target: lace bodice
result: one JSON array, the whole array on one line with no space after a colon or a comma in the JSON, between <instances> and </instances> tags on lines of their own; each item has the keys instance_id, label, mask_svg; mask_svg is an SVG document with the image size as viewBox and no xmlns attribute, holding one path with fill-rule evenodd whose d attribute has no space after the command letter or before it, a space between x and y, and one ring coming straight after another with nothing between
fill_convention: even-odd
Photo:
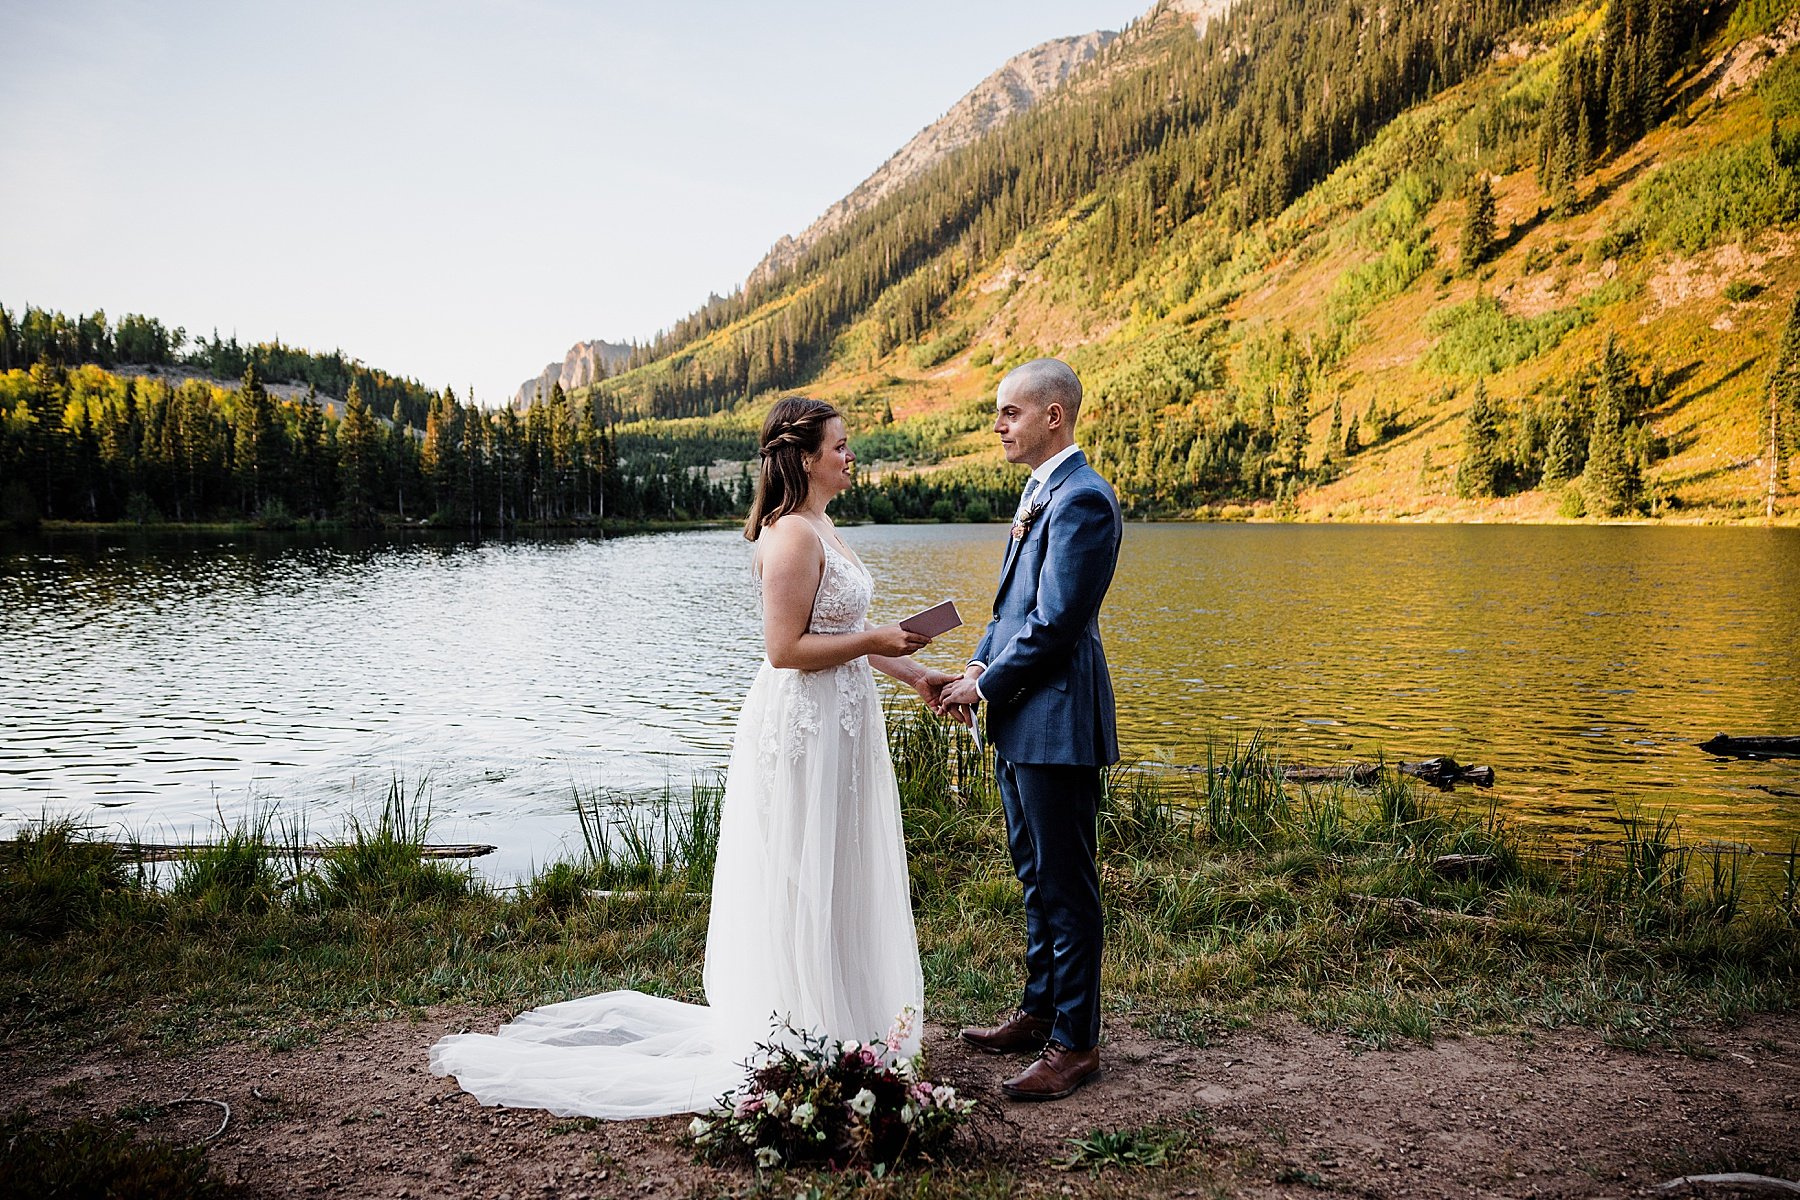
<instances>
[{"instance_id":1,"label":"lace bodice","mask_svg":"<svg viewBox=\"0 0 1800 1200\"><path fill-rule=\"evenodd\" d=\"M866 568L854 562L821 536L821 544L825 553L825 567L815 598L807 630L814 633L848 633L862 629L872 596L873 581Z\"/></svg>"},{"instance_id":2,"label":"lace bodice","mask_svg":"<svg viewBox=\"0 0 1800 1200\"><path fill-rule=\"evenodd\" d=\"M810 633L837 634L855 632L862 629L872 599L873 579L867 569L834 547L828 539L820 535L820 543L824 552L824 569L814 600L807 628ZM763 601L764 584L760 571L754 571L759 604Z\"/></svg>"}]
</instances>

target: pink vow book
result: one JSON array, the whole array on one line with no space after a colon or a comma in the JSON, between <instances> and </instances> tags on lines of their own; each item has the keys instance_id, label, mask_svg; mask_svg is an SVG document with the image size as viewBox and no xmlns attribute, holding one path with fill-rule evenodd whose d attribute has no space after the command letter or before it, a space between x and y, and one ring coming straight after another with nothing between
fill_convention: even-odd
<instances>
[{"instance_id":1,"label":"pink vow book","mask_svg":"<svg viewBox=\"0 0 1800 1200\"><path fill-rule=\"evenodd\" d=\"M947 600L900 621L900 627L911 632L934 638L959 626L963 623L952 600Z\"/></svg>"}]
</instances>

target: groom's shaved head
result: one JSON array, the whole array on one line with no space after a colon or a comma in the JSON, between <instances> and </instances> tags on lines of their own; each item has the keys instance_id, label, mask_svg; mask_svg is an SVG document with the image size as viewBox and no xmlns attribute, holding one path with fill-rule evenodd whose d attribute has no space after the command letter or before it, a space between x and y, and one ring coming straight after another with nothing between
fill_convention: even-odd
<instances>
[{"instance_id":1,"label":"groom's shaved head","mask_svg":"<svg viewBox=\"0 0 1800 1200\"><path fill-rule=\"evenodd\" d=\"M1075 372L1062 360L1047 357L1031 360L1010 371L1002 380L1001 387L1007 389L1012 397L1038 408L1046 408L1053 403L1062 405L1068 425L1072 428L1082 400L1082 386Z\"/></svg>"}]
</instances>

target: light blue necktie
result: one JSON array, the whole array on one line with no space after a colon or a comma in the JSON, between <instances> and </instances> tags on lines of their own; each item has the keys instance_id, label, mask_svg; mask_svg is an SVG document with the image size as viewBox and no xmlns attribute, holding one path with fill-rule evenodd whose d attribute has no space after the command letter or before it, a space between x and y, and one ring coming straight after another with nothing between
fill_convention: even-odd
<instances>
[{"instance_id":1,"label":"light blue necktie","mask_svg":"<svg viewBox=\"0 0 1800 1200\"><path fill-rule=\"evenodd\" d=\"M1025 487L1019 504L1015 514L1015 522L1019 521L1029 509L1032 501L1042 482L1039 478L1033 476L1028 481Z\"/></svg>"}]
</instances>

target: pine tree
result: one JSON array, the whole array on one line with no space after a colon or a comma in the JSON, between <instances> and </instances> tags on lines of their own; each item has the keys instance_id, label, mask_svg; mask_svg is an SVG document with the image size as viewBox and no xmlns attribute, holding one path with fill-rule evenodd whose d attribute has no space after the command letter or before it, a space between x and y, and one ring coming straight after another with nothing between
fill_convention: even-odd
<instances>
[{"instance_id":1,"label":"pine tree","mask_svg":"<svg viewBox=\"0 0 1800 1200\"><path fill-rule=\"evenodd\" d=\"M1464 273L1471 273L1493 254L1497 240L1497 203L1490 181L1484 173L1477 173L1468 192L1460 245L1459 266Z\"/></svg>"},{"instance_id":2,"label":"pine tree","mask_svg":"<svg viewBox=\"0 0 1800 1200\"><path fill-rule=\"evenodd\" d=\"M345 414L338 427L337 438L341 510L347 522L360 525L372 522L379 477L381 451L377 426L368 408L362 399L358 385L353 382L346 398Z\"/></svg>"},{"instance_id":3,"label":"pine tree","mask_svg":"<svg viewBox=\"0 0 1800 1200\"><path fill-rule=\"evenodd\" d=\"M1620 515L1636 507L1642 482L1636 464L1629 453L1624 431L1626 399L1616 380L1603 373L1596 395L1596 403L1584 474L1584 491L1590 509L1604 515Z\"/></svg>"},{"instance_id":4,"label":"pine tree","mask_svg":"<svg viewBox=\"0 0 1800 1200\"><path fill-rule=\"evenodd\" d=\"M1343 443L1343 454L1346 459L1352 457L1358 453L1361 448L1359 419L1357 415L1352 413L1345 429Z\"/></svg>"},{"instance_id":5,"label":"pine tree","mask_svg":"<svg viewBox=\"0 0 1800 1200\"><path fill-rule=\"evenodd\" d=\"M1778 478L1785 483L1789 479L1791 458L1800 453L1800 293L1797 293L1788 318L1776 364L1770 381L1772 434L1770 452L1775 456Z\"/></svg>"},{"instance_id":6,"label":"pine tree","mask_svg":"<svg viewBox=\"0 0 1800 1200\"><path fill-rule=\"evenodd\" d=\"M1573 416L1565 406L1561 406L1552 421L1547 442L1541 482L1547 487L1573 479L1581 470L1579 434Z\"/></svg>"},{"instance_id":7,"label":"pine tree","mask_svg":"<svg viewBox=\"0 0 1800 1200\"><path fill-rule=\"evenodd\" d=\"M1456 492L1463 498L1493 497L1500 493L1504 464L1500 455L1501 417L1500 406L1490 398L1484 380L1478 379L1465 422L1462 459L1458 466L1456 477Z\"/></svg>"},{"instance_id":8,"label":"pine tree","mask_svg":"<svg viewBox=\"0 0 1800 1200\"><path fill-rule=\"evenodd\" d=\"M274 408L268 392L259 379L255 365L251 364L245 369L238 397L233 434L233 466L239 485L245 512L256 513L262 509L265 498L276 494L279 481L275 477L278 471L277 434L274 425Z\"/></svg>"}]
</instances>

